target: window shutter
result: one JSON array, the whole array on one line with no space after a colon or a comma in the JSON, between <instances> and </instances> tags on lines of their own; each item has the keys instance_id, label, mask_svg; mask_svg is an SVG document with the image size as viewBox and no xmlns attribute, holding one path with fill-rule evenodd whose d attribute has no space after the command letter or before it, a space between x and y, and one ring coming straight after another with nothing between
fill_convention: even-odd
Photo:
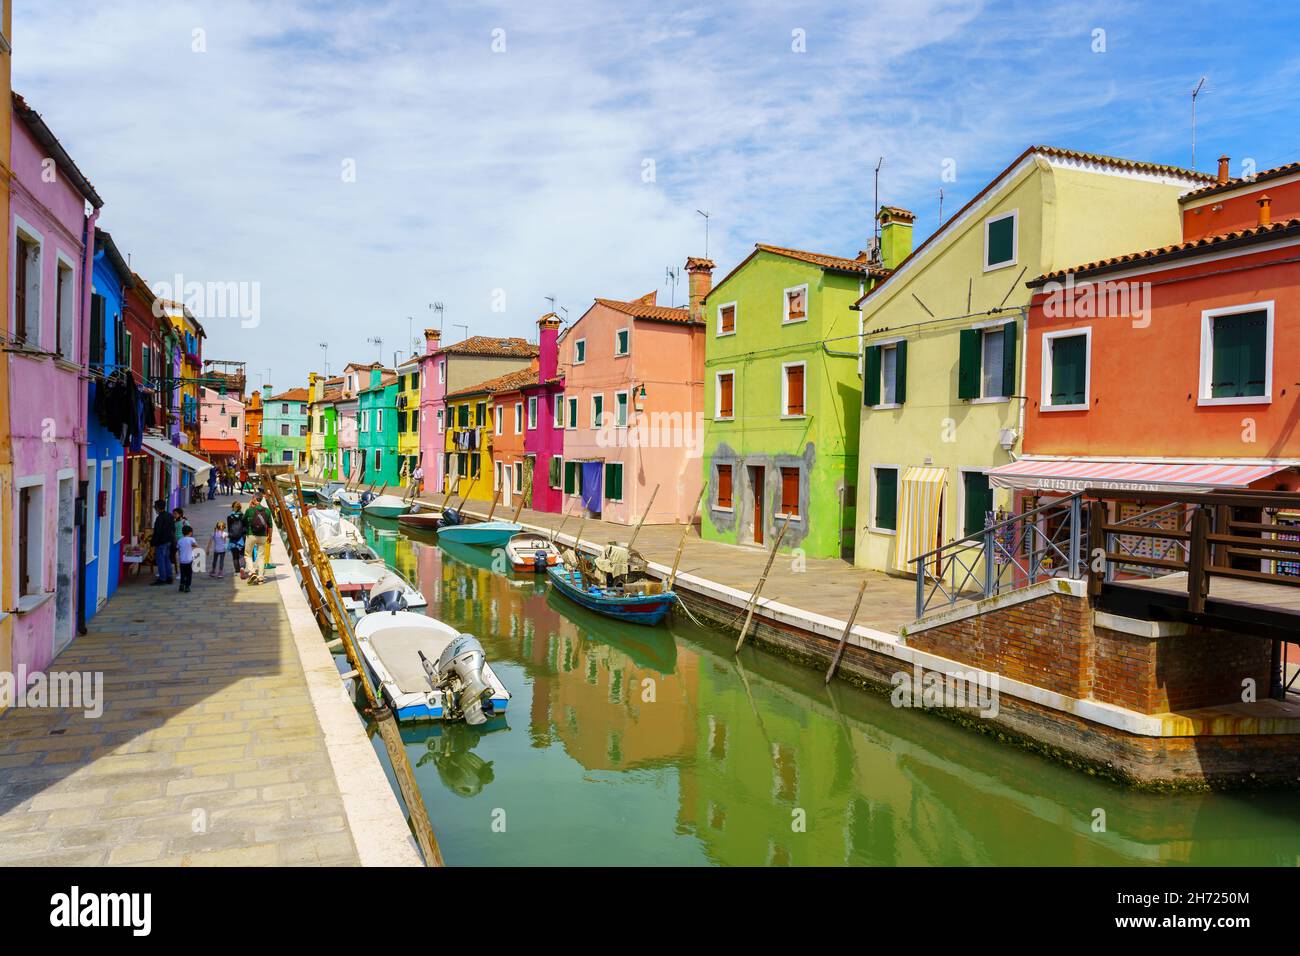
<instances>
[{"instance_id":1,"label":"window shutter","mask_svg":"<svg viewBox=\"0 0 1300 956\"><path fill-rule=\"evenodd\" d=\"M1002 380L1002 395L1009 397L1014 396L1016 392L1016 380L1017 376L1016 353L1017 327L1016 321L1005 324L1003 331L1003 357Z\"/></svg>"},{"instance_id":2,"label":"window shutter","mask_svg":"<svg viewBox=\"0 0 1300 956\"><path fill-rule=\"evenodd\" d=\"M798 468L781 468L782 487L781 508L782 513L794 517L799 517L800 472Z\"/></svg>"},{"instance_id":3,"label":"window shutter","mask_svg":"<svg viewBox=\"0 0 1300 956\"><path fill-rule=\"evenodd\" d=\"M1051 406L1082 404L1085 400L1085 337L1080 335L1055 339L1052 343L1052 386L1050 396Z\"/></svg>"},{"instance_id":4,"label":"window shutter","mask_svg":"<svg viewBox=\"0 0 1300 956\"><path fill-rule=\"evenodd\" d=\"M906 399L907 340L903 340L896 343L895 399L898 404L904 404Z\"/></svg>"},{"instance_id":5,"label":"window shutter","mask_svg":"<svg viewBox=\"0 0 1300 956\"><path fill-rule=\"evenodd\" d=\"M572 495L574 492L576 471L577 467L577 463L573 461L564 461L564 493Z\"/></svg>"},{"instance_id":6,"label":"window shutter","mask_svg":"<svg viewBox=\"0 0 1300 956\"><path fill-rule=\"evenodd\" d=\"M716 502L718 507L732 507L732 465L718 465L716 471Z\"/></svg>"},{"instance_id":7,"label":"window shutter","mask_svg":"<svg viewBox=\"0 0 1300 956\"><path fill-rule=\"evenodd\" d=\"M974 399L980 397L981 333L980 329L971 329L960 330L958 385L958 399Z\"/></svg>"},{"instance_id":8,"label":"window shutter","mask_svg":"<svg viewBox=\"0 0 1300 956\"><path fill-rule=\"evenodd\" d=\"M729 418L733 416L733 404L734 380L733 376L728 374L719 376L719 403L718 416Z\"/></svg>"},{"instance_id":9,"label":"window shutter","mask_svg":"<svg viewBox=\"0 0 1300 956\"><path fill-rule=\"evenodd\" d=\"M89 348L91 365L102 366L104 362L104 329L105 299L96 293L92 298L92 307Z\"/></svg>"},{"instance_id":10,"label":"window shutter","mask_svg":"<svg viewBox=\"0 0 1300 956\"><path fill-rule=\"evenodd\" d=\"M620 463L605 463L605 499L610 500L622 500L622 467Z\"/></svg>"},{"instance_id":11,"label":"window shutter","mask_svg":"<svg viewBox=\"0 0 1300 956\"><path fill-rule=\"evenodd\" d=\"M880 403L881 381L881 346L869 346L866 350L863 386L864 406L871 407Z\"/></svg>"},{"instance_id":12,"label":"window shutter","mask_svg":"<svg viewBox=\"0 0 1300 956\"><path fill-rule=\"evenodd\" d=\"M804 367L796 365L787 367L786 371L787 381L786 393L787 401L786 415L803 415L805 410Z\"/></svg>"},{"instance_id":13,"label":"window shutter","mask_svg":"<svg viewBox=\"0 0 1300 956\"><path fill-rule=\"evenodd\" d=\"M897 521L897 471L890 469L877 469L876 474L876 527L887 529L896 529Z\"/></svg>"}]
</instances>

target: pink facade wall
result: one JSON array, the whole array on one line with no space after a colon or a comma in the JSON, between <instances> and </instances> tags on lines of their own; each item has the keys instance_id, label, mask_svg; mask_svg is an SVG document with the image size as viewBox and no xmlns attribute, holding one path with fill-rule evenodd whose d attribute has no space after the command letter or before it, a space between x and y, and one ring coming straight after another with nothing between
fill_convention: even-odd
<instances>
[{"instance_id":1,"label":"pink facade wall","mask_svg":"<svg viewBox=\"0 0 1300 956\"><path fill-rule=\"evenodd\" d=\"M231 395L222 396L218 391L206 388L201 388L200 447L206 439L233 439L239 442L241 460L243 456L245 428L245 405ZM236 420L236 424L232 424L232 418Z\"/></svg>"},{"instance_id":2,"label":"pink facade wall","mask_svg":"<svg viewBox=\"0 0 1300 956\"><path fill-rule=\"evenodd\" d=\"M561 474L561 488L553 489L549 483L549 464L552 457L564 455L564 430L554 426L554 410L557 403L563 405L563 383L549 383L558 373L558 337L559 321L539 320L539 385L522 390L525 404L530 396L538 399L537 428L525 431L524 453L535 456L536 462L532 500L532 510L554 513L560 513L564 506Z\"/></svg>"},{"instance_id":3,"label":"pink facade wall","mask_svg":"<svg viewBox=\"0 0 1300 956\"><path fill-rule=\"evenodd\" d=\"M43 541L38 569L33 569L41 594L5 602L19 608L13 632L13 666L36 670L46 668L75 632L77 543L71 507L83 481L86 455L86 399L79 369L86 362L86 326L91 288L84 244L98 214L85 215L86 201L58 169L44 162L48 154L16 116L12 127L12 191L8 241L13 249L19 228L39 242L40 306L40 348L32 351L9 350L7 360L10 364L10 402L15 486L41 488L42 519L37 530ZM61 260L73 268L73 348L70 356L54 358L57 263ZM15 257L11 255L8 282L10 332L14 329Z\"/></svg>"},{"instance_id":4,"label":"pink facade wall","mask_svg":"<svg viewBox=\"0 0 1300 956\"><path fill-rule=\"evenodd\" d=\"M440 381L439 368L441 363L445 363L446 356L438 352L440 334L432 330L426 330L426 352L419 359L421 371L421 387L420 404L421 410L419 443L426 491L439 491L443 488L444 468L445 429L439 431L439 413L445 410L446 383L445 376Z\"/></svg>"},{"instance_id":5,"label":"pink facade wall","mask_svg":"<svg viewBox=\"0 0 1300 956\"><path fill-rule=\"evenodd\" d=\"M564 402L578 398L578 427L564 430L565 461L589 459L623 463L623 501L606 503L601 519L630 525L639 520L658 486L646 523L669 523L687 521L702 486L701 448L703 429L703 326L694 324L637 319L597 302L566 332L560 344L560 371L565 377ZM600 393L611 422L617 390L630 392L628 428L592 428L592 396ZM629 355L615 358L615 331L630 328ZM586 340L586 358L582 364L573 363L575 342ZM577 513L581 513L581 502L576 495L563 499ZM646 399L639 403L634 395L645 385Z\"/></svg>"}]
</instances>

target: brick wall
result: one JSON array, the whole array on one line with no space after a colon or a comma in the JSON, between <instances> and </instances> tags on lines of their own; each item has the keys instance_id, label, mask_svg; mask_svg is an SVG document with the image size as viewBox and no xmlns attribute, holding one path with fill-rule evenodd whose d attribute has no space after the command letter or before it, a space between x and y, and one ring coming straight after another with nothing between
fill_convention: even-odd
<instances>
[{"instance_id":1,"label":"brick wall","mask_svg":"<svg viewBox=\"0 0 1300 956\"><path fill-rule=\"evenodd\" d=\"M1266 697L1269 684L1270 643L1262 638L1191 626L1186 634L1160 638L1141 637L1095 626L1096 677L1092 694L1096 699L1149 714L1238 702L1242 699L1244 679L1254 679L1256 698Z\"/></svg>"}]
</instances>

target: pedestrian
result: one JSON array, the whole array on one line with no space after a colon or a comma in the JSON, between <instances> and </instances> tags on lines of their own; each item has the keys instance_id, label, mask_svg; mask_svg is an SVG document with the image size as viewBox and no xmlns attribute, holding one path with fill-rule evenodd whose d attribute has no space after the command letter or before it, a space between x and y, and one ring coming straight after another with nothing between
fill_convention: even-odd
<instances>
[{"instance_id":1,"label":"pedestrian","mask_svg":"<svg viewBox=\"0 0 1300 956\"><path fill-rule=\"evenodd\" d=\"M236 479L235 468L231 465L227 467L226 476L228 490L228 494L232 496L236 493L235 485Z\"/></svg>"},{"instance_id":2,"label":"pedestrian","mask_svg":"<svg viewBox=\"0 0 1300 956\"><path fill-rule=\"evenodd\" d=\"M208 469L208 485L207 500L213 500L216 492L217 476L217 470L215 466Z\"/></svg>"},{"instance_id":3,"label":"pedestrian","mask_svg":"<svg viewBox=\"0 0 1300 956\"><path fill-rule=\"evenodd\" d=\"M246 468L241 467L239 473L240 491L242 492L246 490L247 486L248 473Z\"/></svg>"},{"instance_id":4,"label":"pedestrian","mask_svg":"<svg viewBox=\"0 0 1300 956\"><path fill-rule=\"evenodd\" d=\"M248 535L253 548L252 560L253 566L250 578L250 585L264 583L270 536L273 526L271 511L263 503L261 493L253 494L252 500L246 512Z\"/></svg>"},{"instance_id":5,"label":"pedestrian","mask_svg":"<svg viewBox=\"0 0 1300 956\"><path fill-rule=\"evenodd\" d=\"M155 555L156 579L151 583L155 585L168 584L173 581L172 564L172 557L176 540L174 520L167 512L164 500L160 499L155 502L154 508L156 513L151 540Z\"/></svg>"},{"instance_id":6,"label":"pedestrian","mask_svg":"<svg viewBox=\"0 0 1300 956\"><path fill-rule=\"evenodd\" d=\"M414 501L421 493L424 473L421 465L417 464L411 476L411 488L410 499Z\"/></svg>"},{"instance_id":7,"label":"pedestrian","mask_svg":"<svg viewBox=\"0 0 1300 956\"><path fill-rule=\"evenodd\" d=\"M245 551L246 519L240 502L236 501L232 506L232 510L225 521L228 540L228 549L231 555L232 570L238 573L241 578L247 577L244 561Z\"/></svg>"},{"instance_id":8,"label":"pedestrian","mask_svg":"<svg viewBox=\"0 0 1300 956\"><path fill-rule=\"evenodd\" d=\"M209 577L224 578L224 561L228 547L228 538L225 522L217 521L210 540L208 550L212 556L209 571Z\"/></svg>"},{"instance_id":9,"label":"pedestrian","mask_svg":"<svg viewBox=\"0 0 1300 956\"><path fill-rule=\"evenodd\" d=\"M191 590L193 570L194 551L197 543L193 537L193 528L186 523L182 529L182 536L177 543L177 553L180 572L179 591L187 593Z\"/></svg>"}]
</instances>

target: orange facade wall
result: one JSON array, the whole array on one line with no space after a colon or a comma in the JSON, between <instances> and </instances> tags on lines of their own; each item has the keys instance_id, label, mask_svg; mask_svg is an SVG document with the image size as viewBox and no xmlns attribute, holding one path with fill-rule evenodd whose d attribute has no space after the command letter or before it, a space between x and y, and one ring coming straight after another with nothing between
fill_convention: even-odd
<instances>
[{"instance_id":1,"label":"orange facade wall","mask_svg":"<svg viewBox=\"0 0 1300 956\"><path fill-rule=\"evenodd\" d=\"M1183 208L1184 241L1190 241L1255 227L1259 222L1259 198L1266 194L1270 200L1271 221L1276 222L1300 217L1300 174L1293 180L1284 179L1274 182L1258 182L1242 188L1249 191L1234 191L1207 197Z\"/></svg>"}]
</instances>

